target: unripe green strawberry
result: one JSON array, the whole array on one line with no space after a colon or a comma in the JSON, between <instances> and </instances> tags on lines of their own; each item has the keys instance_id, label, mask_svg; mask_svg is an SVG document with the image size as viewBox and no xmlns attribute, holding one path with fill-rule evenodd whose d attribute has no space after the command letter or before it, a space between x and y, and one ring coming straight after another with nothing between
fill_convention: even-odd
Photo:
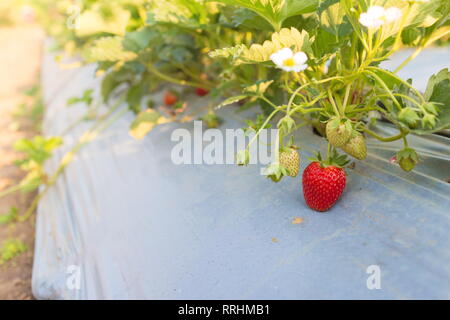
<instances>
[{"instance_id":1,"label":"unripe green strawberry","mask_svg":"<svg viewBox=\"0 0 450 320\"><path fill-rule=\"evenodd\" d=\"M334 118L327 123L326 128L326 134L327 138L331 145L336 147L340 147L344 145L349 139L351 137L352 131L351 123L349 121L343 120L339 118Z\"/></svg>"},{"instance_id":2,"label":"unripe green strawberry","mask_svg":"<svg viewBox=\"0 0 450 320\"><path fill-rule=\"evenodd\" d=\"M298 176L300 165L300 156L298 152L295 147L289 147L291 148L287 148L280 153L279 157L279 161L280 165L287 169L289 176L294 177Z\"/></svg>"},{"instance_id":3,"label":"unripe green strawberry","mask_svg":"<svg viewBox=\"0 0 450 320\"><path fill-rule=\"evenodd\" d=\"M408 172L412 170L416 165L418 162L418 156L415 150L411 148L407 147L404 148L404 149L398 152L396 157L398 162L400 166L403 170Z\"/></svg>"},{"instance_id":4,"label":"unripe green strawberry","mask_svg":"<svg viewBox=\"0 0 450 320\"><path fill-rule=\"evenodd\" d=\"M341 147L341 149L350 155L357 159L362 160L366 158L367 154L367 150L365 140L363 135L357 131L353 131L351 138L350 138L346 144Z\"/></svg>"}]
</instances>

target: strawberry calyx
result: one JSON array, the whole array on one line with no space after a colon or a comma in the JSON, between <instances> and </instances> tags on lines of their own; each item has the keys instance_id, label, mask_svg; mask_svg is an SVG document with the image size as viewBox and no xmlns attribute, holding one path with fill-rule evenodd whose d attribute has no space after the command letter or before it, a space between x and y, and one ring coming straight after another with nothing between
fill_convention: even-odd
<instances>
[{"instance_id":1,"label":"strawberry calyx","mask_svg":"<svg viewBox=\"0 0 450 320\"><path fill-rule=\"evenodd\" d=\"M333 150L326 159L323 159L321 154L318 151L315 157L313 157L308 159L312 162L318 162L322 168L331 167L343 168L344 167L351 161L349 160L348 160L346 155L339 155L335 148Z\"/></svg>"}]
</instances>

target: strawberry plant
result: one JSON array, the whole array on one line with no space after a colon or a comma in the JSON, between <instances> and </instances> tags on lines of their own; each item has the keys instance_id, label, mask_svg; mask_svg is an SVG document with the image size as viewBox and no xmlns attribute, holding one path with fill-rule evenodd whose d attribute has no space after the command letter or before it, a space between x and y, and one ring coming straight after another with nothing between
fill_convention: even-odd
<instances>
[{"instance_id":1,"label":"strawberry plant","mask_svg":"<svg viewBox=\"0 0 450 320\"><path fill-rule=\"evenodd\" d=\"M412 81L400 78L397 73L426 48L437 42L447 43L450 32L450 2L446 0L152 0L83 0L79 1L78 28L61 28L62 22L74 17L69 11L71 1L61 1L57 7L47 0L37 0L35 5L58 43L57 47L80 55L82 63L97 63L97 75L102 76L101 91L104 104L121 95L136 117L130 126L130 135L141 139L156 126L171 122L183 122L195 119L187 114L190 107L186 98L192 94L205 98L206 110L201 119L210 127L218 127L221 122L213 109L240 103L242 110L258 105L260 109L255 121L249 120L246 132L253 130L257 135L245 149L237 153L237 164L244 165L249 163L249 149L262 130L272 125L279 128L274 160L264 171L272 181L279 181L286 176L294 177L298 175L300 159L299 154L292 142L293 135L300 126L311 125L328 142L328 150L322 161L318 157L308 169L306 190L332 189L324 186L313 187L313 177L333 173L333 177L343 177L344 155L363 161L369 152L365 141L369 136L382 142L403 141L403 146L396 155L396 160L402 170L409 171L420 163L420 156L408 143L408 136L435 133L450 126L450 70L436 70L423 93L416 89ZM416 50L393 71L384 69L381 64L402 47L412 47ZM309 190L305 195L306 201L314 210L326 210L338 199L345 185L345 176L339 180L339 192L327 198L327 204L309 201L315 196ZM377 119L390 123L399 132L391 136L381 136L374 129ZM149 95L158 90L166 93L160 101L149 100ZM92 102L89 91L71 102Z\"/></svg>"},{"instance_id":2,"label":"strawberry plant","mask_svg":"<svg viewBox=\"0 0 450 320\"><path fill-rule=\"evenodd\" d=\"M442 70L430 79L426 92L422 93L413 86L412 82L401 79L396 73L417 55L422 50L440 38L450 33L449 22L450 2L438 0L421 1L407 0L352 0L308 1L310 13L300 16L290 9L292 5L301 5L303 1L245 1L223 1L224 3L244 6L269 23L273 28L272 36L261 43L222 48L211 53L212 57L227 59L237 66L258 65L270 70L277 70L275 77L259 78L258 81L276 81L271 86L277 86L277 96L262 92L244 92L238 99L249 98L257 99L270 106L267 122L278 117L279 141L274 162L266 168L268 177L275 181L291 174L279 167L279 160L286 147L285 142L292 135L299 124L310 123L322 127L322 133L329 145L327 157L323 160L315 160L305 171L303 178L305 200L310 207L319 211L327 210L339 197L345 186L345 175L341 165L334 163L338 153L346 154L358 160L363 160L367 157L366 137L370 136L384 142L403 140L404 148L399 151L396 158L401 168L406 171L411 171L419 161L416 151L408 145L408 134L429 134L450 126L450 98L448 94L450 85L448 69ZM394 71L383 69L379 64L388 58L403 45L412 43L417 44L416 52ZM368 115L374 111L397 128L399 134L389 137L382 137L371 129L373 124ZM248 152L238 154L244 165L248 161Z\"/></svg>"}]
</instances>

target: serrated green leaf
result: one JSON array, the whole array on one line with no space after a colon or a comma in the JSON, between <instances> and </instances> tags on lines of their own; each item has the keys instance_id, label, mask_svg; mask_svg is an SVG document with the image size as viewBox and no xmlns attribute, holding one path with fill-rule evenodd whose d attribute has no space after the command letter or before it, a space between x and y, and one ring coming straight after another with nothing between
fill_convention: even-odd
<instances>
[{"instance_id":1,"label":"serrated green leaf","mask_svg":"<svg viewBox=\"0 0 450 320\"><path fill-rule=\"evenodd\" d=\"M146 48L149 44L151 40L155 36L154 32L151 27L145 27L141 29L133 32L127 32L123 41L123 47L125 50L132 51L138 53Z\"/></svg>"},{"instance_id":2,"label":"serrated green leaf","mask_svg":"<svg viewBox=\"0 0 450 320\"><path fill-rule=\"evenodd\" d=\"M252 10L265 19L272 25L275 31L280 30L283 23L289 17L311 12L315 12L320 4L320 0L214 0L215 2L219 2L230 5L246 8Z\"/></svg>"},{"instance_id":3,"label":"serrated green leaf","mask_svg":"<svg viewBox=\"0 0 450 320\"><path fill-rule=\"evenodd\" d=\"M234 96L229 98L225 100L220 104L219 104L217 108L221 108L221 107L233 104L242 100L248 97L248 95L237 95L239 96Z\"/></svg>"},{"instance_id":4,"label":"serrated green leaf","mask_svg":"<svg viewBox=\"0 0 450 320\"><path fill-rule=\"evenodd\" d=\"M436 116L436 125L432 128L419 128L413 131L419 134L425 134L439 131L443 129L450 128L450 71L446 68L434 75L430 78L424 96L426 101L433 103L434 108L428 104L425 105L425 109L432 114L438 108L439 112Z\"/></svg>"},{"instance_id":5,"label":"serrated green leaf","mask_svg":"<svg viewBox=\"0 0 450 320\"><path fill-rule=\"evenodd\" d=\"M138 139L142 139L157 125L165 123L170 122L170 120L164 117L158 112L152 109L148 109L138 114L134 121L132 123L130 127L129 133L133 138Z\"/></svg>"},{"instance_id":6,"label":"serrated green leaf","mask_svg":"<svg viewBox=\"0 0 450 320\"><path fill-rule=\"evenodd\" d=\"M112 37L103 37L96 40L94 42L84 53L83 55L86 61L91 62L109 61L114 62L123 61L127 61L135 59L138 56L133 52L125 50L122 43L123 39L122 37L114 36Z\"/></svg>"},{"instance_id":7,"label":"serrated green leaf","mask_svg":"<svg viewBox=\"0 0 450 320\"><path fill-rule=\"evenodd\" d=\"M246 92L256 94L261 94L265 93L268 88L273 82L275 80L263 80L265 81L260 81L253 85L244 88L244 92Z\"/></svg>"},{"instance_id":8,"label":"serrated green leaf","mask_svg":"<svg viewBox=\"0 0 450 320\"><path fill-rule=\"evenodd\" d=\"M104 11L101 3L95 3L88 9L83 11L78 18L78 28L75 29L75 32L78 37L85 37L97 34L106 33L118 35L124 35L128 23L130 18L130 12L124 9L118 4L112 2L108 4L109 15L102 15Z\"/></svg>"},{"instance_id":9,"label":"serrated green leaf","mask_svg":"<svg viewBox=\"0 0 450 320\"><path fill-rule=\"evenodd\" d=\"M4 225L12 222L15 221L18 215L18 209L15 207L11 207L8 212L0 215L0 225Z\"/></svg>"}]
</instances>

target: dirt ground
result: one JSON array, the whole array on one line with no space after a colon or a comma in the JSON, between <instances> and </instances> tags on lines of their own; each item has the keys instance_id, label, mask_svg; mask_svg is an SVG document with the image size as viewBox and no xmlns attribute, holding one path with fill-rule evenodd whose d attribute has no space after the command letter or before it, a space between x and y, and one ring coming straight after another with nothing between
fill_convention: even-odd
<instances>
[{"instance_id":1,"label":"dirt ground","mask_svg":"<svg viewBox=\"0 0 450 320\"><path fill-rule=\"evenodd\" d=\"M21 179L23 174L12 162L20 156L12 149L12 145L18 138L34 136L35 130L33 124L24 119L19 121L19 127L16 119L12 115L17 106L24 101L23 90L30 87L38 81L42 50L43 32L35 26L21 26L0 28L0 191L5 189ZM31 276L34 246L34 216L25 222L6 226L0 226L0 245L9 238L17 238L23 241L28 247L27 251L8 262L0 266L0 300L7 299L33 299L31 292ZM29 205L33 195L23 195L19 193L0 199L0 213L6 213L11 206L17 206L20 215Z\"/></svg>"}]
</instances>

